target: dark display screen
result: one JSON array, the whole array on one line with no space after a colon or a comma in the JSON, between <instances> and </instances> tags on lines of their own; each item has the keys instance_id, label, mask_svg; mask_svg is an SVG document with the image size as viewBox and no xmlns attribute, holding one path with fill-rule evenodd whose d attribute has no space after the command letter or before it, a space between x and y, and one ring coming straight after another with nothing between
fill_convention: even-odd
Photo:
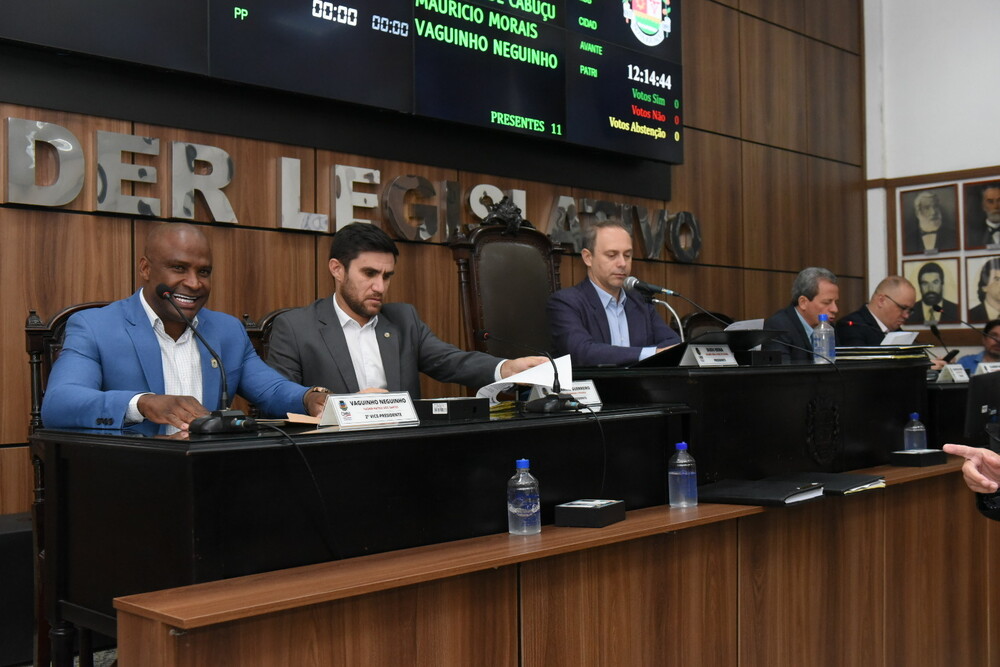
<instances>
[{"instance_id":1,"label":"dark display screen","mask_svg":"<svg viewBox=\"0 0 1000 667\"><path fill-rule=\"evenodd\" d=\"M675 164L682 161L680 0L377 0L330 2L319 0L178 0L168 3L99 0L95 2L6 0L0 12L0 37L210 76L216 78L582 145ZM92 29L73 29L63 25L61 16Z\"/></svg>"}]
</instances>

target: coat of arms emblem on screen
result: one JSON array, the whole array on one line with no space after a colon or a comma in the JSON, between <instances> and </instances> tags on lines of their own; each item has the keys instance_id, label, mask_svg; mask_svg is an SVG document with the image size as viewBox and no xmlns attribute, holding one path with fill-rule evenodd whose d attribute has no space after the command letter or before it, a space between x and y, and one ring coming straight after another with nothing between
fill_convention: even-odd
<instances>
[{"instance_id":1,"label":"coat of arms emblem on screen","mask_svg":"<svg viewBox=\"0 0 1000 667\"><path fill-rule=\"evenodd\" d=\"M626 22L630 23L633 33L640 42L648 46L658 46L670 32L671 26L669 0L623 0L623 14Z\"/></svg>"}]
</instances>

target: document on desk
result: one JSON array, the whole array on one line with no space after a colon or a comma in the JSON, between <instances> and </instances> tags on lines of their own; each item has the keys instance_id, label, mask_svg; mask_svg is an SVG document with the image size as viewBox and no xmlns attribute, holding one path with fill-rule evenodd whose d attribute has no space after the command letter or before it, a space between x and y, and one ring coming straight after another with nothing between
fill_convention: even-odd
<instances>
[{"instance_id":1,"label":"document on desk","mask_svg":"<svg viewBox=\"0 0 1000 667\"><path fill-rule=\"evenodd\" d=\"M552 388L554 381L553 367L551 363L543 363L506 378L498 382L492 383L481 388L477 392L477 397L484 397L489 399L491 405L498 402L496 395L508 390L513 384L536 385ZM570 355L566 354L554 360L558 373L560 385L568 388L572 383L572 369Z\"/></svg>"},{"instance_id":2,"label":"document on desk","mask_svg":"<svg viewBox=\"0 0 1000 667\"><path fill-rule=\"evenodd\" d=\"M699 501L710 503L723 503L776 506L790 505L822 497L823 493L823 485L816 483L770 479L754 480L724 480L703 486L698 488Z\"/></svg>"}]
</instances>

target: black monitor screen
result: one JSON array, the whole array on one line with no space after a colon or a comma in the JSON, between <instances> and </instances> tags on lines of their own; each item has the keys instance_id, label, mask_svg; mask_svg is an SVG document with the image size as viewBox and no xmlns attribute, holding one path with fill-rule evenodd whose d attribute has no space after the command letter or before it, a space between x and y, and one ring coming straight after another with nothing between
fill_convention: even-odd
<instances>
[{"instance_id":1,"label":"black monitor screen","mask_svg":"<svg viewBox=\"0 0 1000 667\"><path fill-rule=\"evenodd\" d=\"M0 38L208 76L219 79L336 100L383 109L569 143L668 163L682 162L680 0L377 0L334 2L319 0L174 0L170 3L103 0L82 3L71 0L4 0Z\"/></svg>"}]
</instances>

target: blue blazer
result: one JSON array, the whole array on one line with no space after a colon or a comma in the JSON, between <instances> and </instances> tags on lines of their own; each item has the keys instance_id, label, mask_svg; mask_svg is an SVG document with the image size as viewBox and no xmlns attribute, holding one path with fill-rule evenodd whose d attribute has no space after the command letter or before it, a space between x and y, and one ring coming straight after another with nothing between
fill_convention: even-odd
<instances>
[{"instance_id":1,"label":"blue blazer","mask_svg":"<svg viewBox=\"0 0 1000 667\"><path fill-rule=\"evenodd\" d=\"M105 307L78 312L68 320L63 348L50 373L42 407L42 421L47 428L121 428L130 399L137 393L150 392L162 395L165 390L159 344L141 303L142 294L138 291L129 298L114 302ZM283 416L288 411L303 412L303 396L308 388L289 381L265 364L256 353L241 323L232 316L202 308L198 315L198 329L223 360L231 393L240 394L268 415ZM212 367L212 356L201 346L202 400L208 410L220 409L220 370Z\"/></svg>"},{"instance_id":2,"label":"blue blazer","mask_svg":"<svg viewBox=\"0 0 1000 667\"><path fill-rule=\"evenodd\" d=\"M553 342L553 350L556 355L570 354L574 366L625 365L638 361L643 347L666 347L680 342L680 336L671 329L638 292L628 291L625 303L625 312L629 330L630 347L611 346L611 335L606 313L589 278L585 279L577 285L557 291L548 300L547 311Z\"/></svg>"}]
</instances>

